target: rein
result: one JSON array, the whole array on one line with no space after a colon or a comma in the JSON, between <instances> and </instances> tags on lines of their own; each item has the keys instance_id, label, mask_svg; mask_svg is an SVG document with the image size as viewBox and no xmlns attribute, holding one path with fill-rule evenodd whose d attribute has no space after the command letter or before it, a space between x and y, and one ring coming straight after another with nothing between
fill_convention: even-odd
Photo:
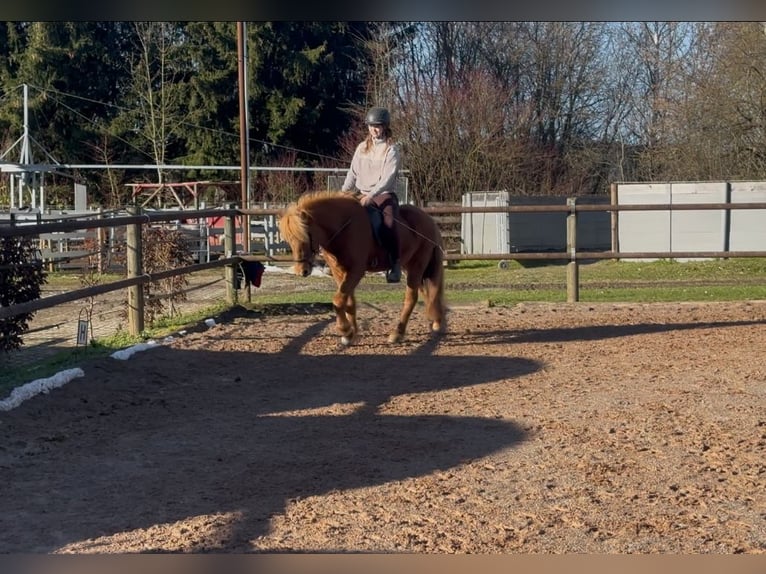
<instances>
[{"instance_id":1,"label":"rein","mask_svg":"<svg viewBox=\"0 0 766 574\"><path fill-rule=\"evenodd\" d=\"M442 253L446 253L443 247L435 242L430 238L424 235L415 229L411 227L400 218L394 218L394 222L398 223L400 225L414 234L420 237L428 243L439 249ZM382 213L382 210L377 206L374 207Z\"/></svg>"},{"instance_id":2,"label":"rein","mask_svg":"<svg viewBox=\"0 0 766 574\"><path fill-rule=\"evenodd\" d=\"M442 253L446 253L444 250L443 246L438 244L430 238L424 235L415 229L406 224L405 222L398 218L394 218L394 221L398 223L403 227L407 229L414 234L420 237L428 243L439 249Z\"/></svg>"},{"instance_id":3,"label":"rein","mask_svg":"<svg viewBox=\"0 0 766 574\"><path fill-rule=\"evenodd\" d=\"M350 223L352 218L348 218L344 224L330 237L328 241L328 246Z\"/></svg>"}]
</instances>

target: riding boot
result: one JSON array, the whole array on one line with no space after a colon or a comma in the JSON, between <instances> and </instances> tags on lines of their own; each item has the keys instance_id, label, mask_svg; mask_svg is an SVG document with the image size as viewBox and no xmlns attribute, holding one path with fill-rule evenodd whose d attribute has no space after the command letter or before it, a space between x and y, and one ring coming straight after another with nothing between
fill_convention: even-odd
<instances>
[{"instance_id":1,"label":"riding boot","mask_svg":"<svg viewBox=\"0 0 766 574\"><path fill-rule=\"evenodd\" d=\"M392 256L391 268L386 272L386 281L389 283L399 283L401 278L401 269L400 262L398 258L394 259Z\"/></svg>"},{"instance_id":2,"label":"riding boot","mask_svg":"<svg viewBox=\"0 0 766 574\"><path fill-rule=\"evenodd\" d=\"M401 279L401 267L399 257L399 245L398 236L396 230L392 228L388 228L386 231L389 255L390 268L386 273L386 281L389 283L399 283Z\"/></svg>"}]
</instances>

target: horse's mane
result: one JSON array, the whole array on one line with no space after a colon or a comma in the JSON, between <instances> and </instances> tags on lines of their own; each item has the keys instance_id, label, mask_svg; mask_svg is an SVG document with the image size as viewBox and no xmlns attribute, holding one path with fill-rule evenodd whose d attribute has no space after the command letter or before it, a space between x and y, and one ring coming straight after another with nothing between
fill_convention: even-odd
<instances>
[{"instance_id":1,"label":"horse's mane","mask_svg":"<svg viewBox=\"0 0 766 574\"><path fill-rule=\"evenodd\" d=\"M300 242L306 242L308 238L308 231L306 222L301 216L301 212L310 210L317 203L330 200L349 201L356 203L357 199L347 192L331 191L318 191L304 194L295 202L288 206L279 220L279 224L280 232L284 239L289 240L294 240Z\"/></svg>"},{"instance_id":2,"label":"horse's mane","mask_svg":"<svg viewBox=\"0 0 766 574\"><path fill-rule=\"evenodd\" d=\"M288 206L278 220L278 227L283 238L289 242L293 241L304 242L307 240L308 234L306 223L300 216L297 204L293 203Z\"/></svg>"},{"instance_id":3,"label":"horse's mane","mask_svg":"<svg viewBox=\"0 0 766 574\"><path fill-rule=\"evenodd\" d=\"M304 209L309 210L315 203L331 200L350 201L357 202L356 198L348 192L332 191L317 191L303 194L297 201L297 205L299 209Z\"/></svg>"}]
</instances>

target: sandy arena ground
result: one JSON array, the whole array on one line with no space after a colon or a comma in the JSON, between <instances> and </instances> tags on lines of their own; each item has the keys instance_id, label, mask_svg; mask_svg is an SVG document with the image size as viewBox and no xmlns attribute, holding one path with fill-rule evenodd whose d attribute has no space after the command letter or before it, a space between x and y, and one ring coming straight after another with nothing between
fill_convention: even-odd
<instances>
[{"instance_id":1,"label":"sandy arena ground","mask_svg":"<svg viewBox=\"0 0 766 574\"><path fill-rule=\"evenodd\" d=\"M172 341L122 361L109 357L81 365L86 375L0 415L0 553L263 552L590 553L765 553L766 543L766 302L683 304L522 304L511 308L453 307L447 336L430 338L420 308L415 311L406 343L390 346L385 342L397 309L360 305L363 334L355 347L340 349L329 306L232 312L210 329L203 325Z\"/></svg>"}]
</instances>

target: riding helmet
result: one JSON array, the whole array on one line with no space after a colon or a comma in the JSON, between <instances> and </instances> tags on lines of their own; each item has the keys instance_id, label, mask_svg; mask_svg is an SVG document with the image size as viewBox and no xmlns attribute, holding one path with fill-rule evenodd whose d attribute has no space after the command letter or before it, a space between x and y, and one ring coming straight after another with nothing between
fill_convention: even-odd
<instances>
[{"instance_id":1,"label":"riding helmet","mask_svg":"<svg viewBox=\"0 0 766 574\"><path fill-rule=\"evenodd\" d=\"M387 108L380 107L372 107L368 112L365 119L365 123L368 125L383 125L388 126L390 123L390 114Z\"/></svg>"}]
</instances>

